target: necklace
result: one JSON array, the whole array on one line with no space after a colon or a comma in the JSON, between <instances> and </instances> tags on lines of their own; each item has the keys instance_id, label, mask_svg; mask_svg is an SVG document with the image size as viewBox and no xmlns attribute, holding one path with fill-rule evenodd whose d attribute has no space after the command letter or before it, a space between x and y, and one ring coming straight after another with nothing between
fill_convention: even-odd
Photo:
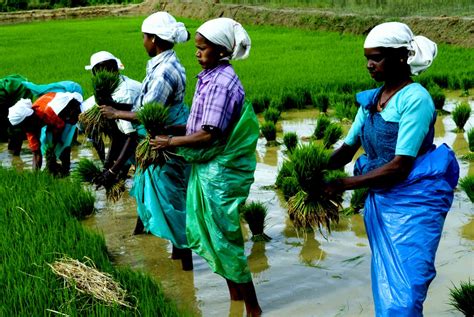
<instances>
[{"instance_id":1,"label":"necklace","mask_svg":"<svg viewBox=\"0 0 474 317\"><path fill-rule=\"evenodd\" d=\"M386 105L395 94L410 83L411 83L411 80L408 80L404 82L386 97L384 101L382 101L383 93L386 91L384 90L382 91L379 97L377 104L377 111L380 112L384 109Z\"/></svg>"}]
</instances>

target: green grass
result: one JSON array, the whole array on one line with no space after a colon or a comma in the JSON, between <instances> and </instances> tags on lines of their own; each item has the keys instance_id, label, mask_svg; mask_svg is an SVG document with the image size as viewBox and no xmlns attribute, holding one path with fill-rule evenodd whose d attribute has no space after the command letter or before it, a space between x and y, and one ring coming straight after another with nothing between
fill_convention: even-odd
<instances>
[{"instance_id":1,"label":"green grass","mask_svg":"<svg viewBox=\"0 0 474 317\"><path fill-rule=\"evenodd\" d=\"M463 190L464 190L472 203L474 203L474 175L469 175L459 180L459 184L462 189Z\"/></svg>"},{"instance_id":2,"label":"green grass","mask_svg":"<svg viewBox=\"0 0 474 317\"><path fill-rule=\"evenodd\" d=\"M459 132L464 132L464 127L467 121L468 121L472 110L468 102L460 102L455 108L452 113L452 117L456 125L456 131Z\"/></svg>"},{"instance_id":3,"label":"green grass","mask_svg":"<svg viewBox=\"0 0 474 317\"><path fill-rule=\"evenodd\" d=\"M474 284L472 284L470 279L466 282L461 282L459 287L453 285L453 288L450 289L450 300L449 304L455 308L466 316L474 316Z\"/></svg>"},{"instance_id":4,"label":"green grass","mask_svg":"<svg viewBox=\"0 0 474 317\"><path fill-rule=\"evenodd\" d=\"M471 128L467 133L469 148L470 152L474 152L474 128Z\"/></svg>"},{"instance_id":5,"label":"green grass","mask_svg":"<svg viewBox=\"0 0 474 317\"><path fill-rule=\"evenodd\" d=\"M284 134L283 138L283 142L289 153L290 152L291 154L298 144L298 137L296 133L294 132L288 132Z\"/></svg>"},{"instance_id":6,"label":"green grass","mask_svg":"<svg viewBox=\"0 0 474 317\"><path fill-rule=\"evenodd\" d=\"M1 249L9 252L3 252L0 264L1 269L0 280L2 287L0 298L0 316L41 316L52 315L50 310L73 316L182 316L173 303L165 298L161 289L150 277L138 272L134 272L127 268L115 268L109 258L103 236L86 229L75 217L84 217L94 210L94 198L91 193L84 190L79 183L73 182L69 179L56 179L46 173L21 172L0 168L0 201L3 209L0 216L1 230ZM90 297L82 295L72 287L65 287L63 280L52 272L48 265L63 256L67 256L83 262L89 257L99 270L111 274L129 294L127 299L136 309L128 309L115 306L108 306Z\"/></svg>"},{"instance_id":7,"label":"green grass","mask_svg":"<svg viewBox=\"0 0 474 317\"><path fill-rule=\"evenodd\" d=\"M261 131L267 142L271 142L276 140L276 129L275 124L271 121L264 121L260 126Z\"/></svg>"},{"instance_id":8,"label":"green grass","mask_svg":"<svg viewBox=\"0 0 474 317\"><path fill-rule=\"evenodd\" d=\"M252 49L248 60L232 62L243 84L248 98L262 100L280 99L284 103L282 107L301 107L308 102L308 95L313 96L313 104L324 105L325 101L316 98L321 94L341 93L352 94L357 90L375 87L376 83L370 77L365 67L366 63L363 53L363 36L280 27L262 26L245 26L252 40ZM89 64L90 55L100 50L108 50L121 59L125 66L124 74L139 81L143 80L148 57L143 47L140 29L143 17L99 18L101 19L36 22L25 24L3 25L0 34L2 64L0 76L16 73L22 74L35 83L45 83L63 80L72 80L77 82L84 88L86 97L92 94L90 71L84 70L84 66ZM474 63L465 63L466 60L474 60L474 50L447 45L440 43L438 56L430 68L418 78L423 82L433 81L444 88L460 88L463 83L472 87L474 75ZM186 103L191 104L196 80L195 76L201 71L200 65L196 62L193 38L196 28L200 25L200 21L177 18L185 23L193 36L191 41L175 46L177 54L186 70L187 82ZM53 41L49 41L51 34L62 34Z\"/></svg>"}]
</instances>

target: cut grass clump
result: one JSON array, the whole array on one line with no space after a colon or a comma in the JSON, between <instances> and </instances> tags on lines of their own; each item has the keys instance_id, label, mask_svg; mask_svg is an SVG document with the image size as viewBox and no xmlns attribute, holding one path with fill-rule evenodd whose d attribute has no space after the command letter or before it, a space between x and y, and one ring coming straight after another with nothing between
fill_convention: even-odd
<instances>
[{"instance_id":1,"label":"cut grass clump","mask_svg":"<svg viewBox=\"0 0 474 317\"><path fill-rule=\"evenodd\" d=\"M327 113L327 111L329 107L330 100L328 95L325 93L318 93L320 94L315 94L313 97L313 104L319 109L321 113Z\"/></svg>"},{"instance_id":2,"label":"cut grass clump","mask_svg":"<svg viewBox=\"0 0 474 317\"><path fill-rule=\"evenodd\" d=\"M470 279L466 282L461 282L459 288L454 285L450 290L450 300L449 304L455 308L466 316L474 316L474 284L472 284Z\"/></svg>"},{"instance_id":3,"label":"cut grass clump","mask_svg":"<svg viewBox=\"0 0 474 317\"><path fill-rule=\"evenodd\" d=\"M323 139L325 131L331 123L330 119L325 115L320 115L317 120L316 127L314 133L314 137L318 140Z\"/></svg>"},{"instance_id":4,"label":"cut grass clump","mask_svg":"<svg viewBox=\"0 0 474 317\"><path fill-rule=\"evenodd\" d=\"M461 188L465 191L471 202L474 203L474 175L469 175L459 180L459 184Z\"/></svg>"},{"instance_id":5,"label":"cut grass clump","mask_svg":"<svg viewBox=\"0 0 474 317\"><path fill-rule=\"evenodd\" d=\"M2 250L14 250L14 252L3 252L0 263L1 279L7 293L2 297L1 316L41 316L50 315L61 316L65 315L74 316L183 316L183 312L179 312L174 304L165 297L159 285L143 273L135 272L127 268L115 268L109 257L104 237L84 227L75 217L82 218L94 211L94 196L77 182L73 182L70 178L57 179L47 173L37 172L21 172L11 169L0 168L0 200L2 204L2 210L0 214L1 232L0 246ZM99 271L110 275L127 293L125 299L133 308L116 305L112 306L102 301L81 293L74 287L66 287L63 279L56 276L46 263L53 263L63 257L78 259L89 259Z\"/></svg>"},{"instance_id":6,"label":"cut grass clump","mask_svg":"<svg viewBox=\"0 0 474 317\"><path fill-rule=\"evenodd\" d=\"M439 110L443 110L442 109L445 103L446 97L442 89L438 85L434 84L428 86L428 90L433 100L435 107L435 109Z\"/></svg>"},{"instance_id":7,"label":"cut grass clump","mask_svg":"<svg viewBox=\"0 0 474 317\"><path fill-rule=\"evenodd\" d=\"M330 232L330 224L332 221L339 222L339 211L341 207L342 199L342 193L332 194L330 195L323 191L323 184L340 177L344 172L327 170L330 153L320 145L309 143L311 144L301 146L296 149L291 156L297 181L301 189L297 194L288 199L288 212L296 227L300 227L304 228L308 227L317 228L321 231L323 225Z\"/></svg>"},{"instance_id":8,"label":"cut grass clump","mask_svg":"<svg viewBox=\"0 0 474 317\"><path fill-rule=\"evenodd\" d=\"M164 130L168 116L168 109L162 105L157 103L147 103L137 113L137 118L145 128L148 135L138 145L136 149L136 160L137 164L140 168L145 169L151 165L158 164L159 166L163 166L169 158L170 151L164 150L153 150L150 144L150 139L154 138L156 135L165 134Z\"/></svg>"},{"instance_id":9,"label":"cut grass clump","mask_svg":"<svg viewBox=\"0 0 474 317\"><path fill-rule=\"evenodd\" d=\"M268 242L272 238L265 234L264 231L266 221L266 217L268 213L268 209L263 203L259 202L251 202L251 203L243 205L240 212L243 217L248 224L252 233L252 237L251 240L255 242L259 241L263 241Z\"/></svg>"},{"instance_id":10,"label":"cut grass clump","mask_svg":"<svg viewBox=\"0 0 474 317\"><path fill-rule=\"evenodd\" d=\"M338 124L334 123L331 123L326 129L324 133L323 142L324 146L328 149L333 145L342 137L343 131L342 127Z\"/></svg>"},{"instance_id":11,"label":"cut grass clump","mask_svg":"<svg viewBox=\"0 0 474 317\"><path fill-rule=\"evenodd\" d=\"M470 105L466 102L462 102L456 106L452 113L452 116L455 123L457 127L455 131L456 132L464 132L464 127L466 123L469 119L471 111L471 109Z\"/></svg>"},{"instance_id":12,"label":"cut grass clump","mask_svg":"<svg viewBox=\"0 0 474 317\"><path fill-rule=\"evenodd\" d=\"M288 151L289 153L290 151L291 154L298 144L298 137L296 133L294 132L288 132L284 134L283 138L283 142L286 147Z\"/></svg>"},{"instance_id":13,"label":"cut grass clump","mask_svg":"<svg viewBox=\"0 0 474 317\"><path fill-rule=\"evenodd\" d=\"M474 152L474 128L471 128L467 133L467 135L469 147L470 152Z\"/></svg>"},{"instance_id":14,"label":"cut grass clump","mask_svg":"<svg viewBox=\"0 0 474 317\"><path fill-rule=\"evenodd\" d=\"M270 121L264 121L260 126L261 131L263 135L267 141L267 145L269 145L273 144L276 140L276 128L274 123Z\"/></svg>"},{"instance_id":15,"label":"cut grass clump","mask_svg":"<svg viewBox=\"0 0 474 317\"><path fill-rule=\"evenodd\" d=\"M269 108L265 110L263 114L265 121L274 122L272 123L276 124L280 117L281 113L281 111L276 108L273 107L269 107Z\"/></svg>"}]
</instances>

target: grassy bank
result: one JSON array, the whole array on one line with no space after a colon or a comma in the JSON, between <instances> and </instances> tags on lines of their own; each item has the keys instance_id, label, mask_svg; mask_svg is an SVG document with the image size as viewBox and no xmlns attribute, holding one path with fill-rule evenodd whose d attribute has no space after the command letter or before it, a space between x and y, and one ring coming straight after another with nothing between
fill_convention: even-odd
<instances>
[{"instance_id":1,"label":"grassy bank","mask_svg":"<svg viewBox=\"0 0 474 317\"><path fill-rule=\"evenodd\" d=\"M314 96L323 93L334 99L350 99L355 91L376 86L365 69L365 61L362 48L364 37L333 32L314 31L280 27L258 26L246 26L252 40L252 50L249 59L233 63L250 99L255 99L263 96L271 99L285 97L289 95L301 95L305 91ZM89 20L52 21L41 23L33 23L1 26L0 41L6 45L0 46L2 61L1 77L14 73L22 74L34 82L41 83L63 80L73 80L82 85L88 97L91 93L90 73L84 70L84 65L89 64L89 55L100 50L109 50L121 59L125 66L124 74L141 81L144 77L146 63L148 59L143 47L140 29L143 17L128 17L124 18L105 18ZM474 50L440 43L438 56L429 70L417 79L426 82L432 80L444 88L456 89L473 86L474 64L465 62L474 59ZM175 47L178 55L186 69L188 80L186 103L191 104L197 75L201 69L194 56L195 50L193 40ZM196 20L180 19L185 22L192 35L201 22ZM50 41L53 33L55 41Z\"/></svg>"},{"instance_id":2,"label":"grassy bank","mask_svg":"<svg viewBox=\"0 0 474 317\"><path fill-rule=\"evenodd\" d=\"M125 268L115 269L107 255L104 238L84 228L74 216L81 217L91 212L93 208L94 199L91 193L84 191L80 184L73 183L66 179L58 180L44 173L19 172L0 168L0 203L2 210L0 217L1 247L3 251L0 263L1 269L0 316L39 316L56 315L57 312L71 316L183 316L177 310L174 304L165 299L160 287L148 277L140 273ZM53 274L48 264L62 257L66 256L83 261L88 258L94 262L98 270L109 273L128 293L127 299L135 308L123 308L116 306L108 306L103 303L81 294L72 287L66 287L62 279Z\"/></svg>"}]
</instances>

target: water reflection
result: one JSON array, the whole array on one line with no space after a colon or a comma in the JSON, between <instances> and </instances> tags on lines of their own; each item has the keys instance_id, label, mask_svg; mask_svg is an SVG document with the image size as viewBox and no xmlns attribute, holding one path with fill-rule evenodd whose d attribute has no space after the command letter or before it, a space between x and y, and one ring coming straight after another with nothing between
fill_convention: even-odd
<instances>
[{"instance_id":1,"label":"water reflection","mask_svg":"<svg viewBox=\"0 0 474 317\"><path fill-rule=\"evenodd\" d=\"M258 241L260 242L254 242L252 246L251 251L248 257L248 262L252 273L258 276L258 274L270 268L270 264L269 266L267 255L266 257L265 252L266 243L262 241Z\"/></svg>"},{"instance_id":2,"label":"water reflection","mask_svg":"<svg viewBox=\"0 0 474 317\"><path fill-rule=\"evenodd\" d=\"M465 138L463 133L458 133L457 132L456 137L452 146L453 151L455 152L457 156L461 156L466 154L469 153L469 148L468 143Z\"/></svg>"},{"instance_id":3,"label":"water reflection","mask_svg":"<svg viewBox=\"0 0 474 317\"><path fill-rule=\"evenodd\" d=\"M439 115L438 116L436 120L434 130L435 128L435 137L438 138L442 138L444 137L446 133L445 128L443 121L443 117Z\"/></svg>"},{"instance_id":4,"label":"water reflection","mask_svg":"<svg viewBox=\"0 0 474 317\"><path fill-rule=\"evenodd\" d=\"M278 151L280 147L281 146L266 146L266 150L264 154L262 159L262 163L263 163L270 166L277 166L278 160Z\"/></svg>"},{"instance_id":5,"label":"water reflection","mask_svg":"<svg viewBox=\"0 0 474 317\"><path fill-rule=\"evenodd\" d=\"M354 232L355 235L360 238L366 238L367 236L365 228L364 221L362 215L358 214L357 214L351 217L351 231Z\"/></svg>"},{"instance_id":6,"label":"water reflection","mask_svg":"<svg viewBox=\"0 0 474 317\"><path fill-rule=\"evenodd\" d=\"M474 240L474 218L472 215L470 218L470 221L463 226L461 228L461 237L470 240Z\"/></svg>"}]
</instances>

